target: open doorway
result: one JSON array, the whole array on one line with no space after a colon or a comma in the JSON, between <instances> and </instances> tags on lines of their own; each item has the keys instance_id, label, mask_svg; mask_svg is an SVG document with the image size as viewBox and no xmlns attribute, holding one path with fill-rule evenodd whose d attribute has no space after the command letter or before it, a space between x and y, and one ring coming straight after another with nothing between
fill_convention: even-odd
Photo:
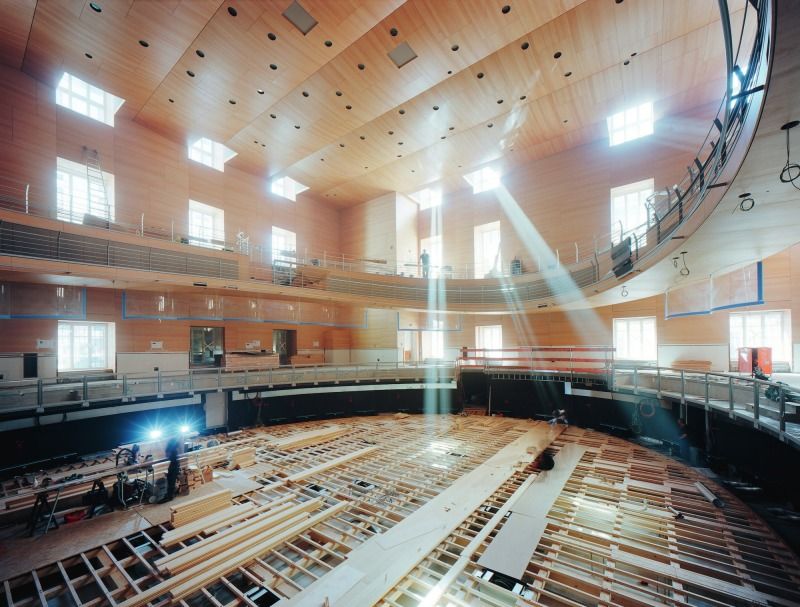
<instances>
[{"instance_id":1,"label":"open doorway","mask_svg":"<svg viewBox=\"0 0 800 607\"><path fill-rule=\"evenodd\" d=\"M279 355L279 365L287 365L291 364L291 357L297 355L297 331L285 329L273 329L273 351Z\"/></svg>"}]
</instances>

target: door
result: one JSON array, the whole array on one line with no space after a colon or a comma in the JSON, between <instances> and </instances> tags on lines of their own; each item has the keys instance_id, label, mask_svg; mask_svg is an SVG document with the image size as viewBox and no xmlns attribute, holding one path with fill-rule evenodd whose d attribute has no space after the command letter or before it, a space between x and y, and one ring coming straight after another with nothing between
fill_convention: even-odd
<instances>
[{"instance_id":1,"label":"door","mask_svg":"<svg viewBox=\"0 0 800 607\"><path fill-rule=\"evenodd\" d=\"M279 361L280 365L287 365L291 364L291 357L297 355L297 330L276 329L273 332L273 351L279 355Z\"/></svg>"}]
</instances>

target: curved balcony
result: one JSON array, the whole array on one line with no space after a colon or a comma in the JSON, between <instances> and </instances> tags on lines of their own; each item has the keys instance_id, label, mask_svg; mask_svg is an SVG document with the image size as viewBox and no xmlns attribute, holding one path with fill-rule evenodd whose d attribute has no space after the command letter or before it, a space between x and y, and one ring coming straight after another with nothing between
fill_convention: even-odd
<instances>
[{"instance_id":1,"label":"curved balcony","mask_svg":"<svg viewBox=\"0 0 800 607\"><path fill-rule=\"evenodd\" d=\"M241 238L235 243L215 241L215 248L242 254L240 266L247 266L254 281L235 281L237 289L287 294L288 287L297 298L328 299L413 308L429 308L430 292L437 292L438 306L456 310L495 310L512 306L521 309L572 303L617 284L620 277L652 267L678 246L674 240L689 237L715 210L746 158L763 110L775 40L775 2L746 3L745 19L757 20L752 40L744 40L744 22L738 40L734 40L726 1L719 2L726 49L728 85L715 117L697 154L687 164L687 171L676 183L660 189L650 198L648 224L593 238L591 243L570 243L537 255L537 272L470 281L470 268L441 268L442 279L430 280L404 276L418 271L396 261L355 259L325 252L288 256L293 260L265 265L260 259L260 248ZM66 221L51 206L32 203L29 184L16 184L9 180L0 187L0 206L18 213ZM189 245L189 239L181 234L175 223L168 227L148 227L142 214L139 221L104 221L101 229L172 241ZM150 266L125 262L125 251L111 256L112 240L105 240L105 261L102 241L79 245L85 250L97 248L89 258L68 258L70 262L110 265L112 256L117 267L154 271ZM631 264L622 271L611 257L612 242L630 242ZM41 258L41 244L35 235L6 255ZM193 273L159 267L157 271L182 274ZM208 286L226 286L232 281L221 279L219 285L209 282ZM741 91L734 93L733 80L737 80ZM150 245L151 254L160 250Z\"/></svg>"}]
</instances>

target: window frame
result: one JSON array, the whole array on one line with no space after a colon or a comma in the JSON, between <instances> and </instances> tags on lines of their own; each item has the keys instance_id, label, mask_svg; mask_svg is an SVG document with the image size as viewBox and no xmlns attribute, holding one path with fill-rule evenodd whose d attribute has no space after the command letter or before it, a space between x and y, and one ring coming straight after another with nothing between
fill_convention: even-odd
<instances>
[{"instance_id":1,"label":"window frame","mask_svg":"<svg viewBox=\"0 0 800 607\"><path fill-rule=\"evenodd\" d=\"M431 188L427 187L408 195L411 200L418 204L419 210L424 210L441 206L442 202L442 193L441 188Z\"/></svg>"},{"instance_id":2,"label":"window frame","mask_svg":"<svg viewBox=\"0 0 800 607\"><path fill-rule=\"evenodd\" d=\"M84 215L90 215L104 221L115 222L115 181L113 173L102 171L105 204L101 203L99 199L92 195L94 191L89 181L87 165L76 162L59 156L57 160L56 173L56 219L76 224L84 224ZM76 191L76 186L82 180L85 188L85 196ZM66 190L62 187L66 180L69 184ZM81 209L85 209L83 213L79 213Z\"/></svg>"},{"instance_id":3,"label":"window frame","mask_svg":"<svg viewBox=\"0 0 800 607\"><path fill-rule=\"evenodd\" d=\"M103 123L114 128L115 114L126 101L65 71L55 89L56 104L89 118ZM81 109L82 104L86 106Z\"/></svg>"},{"instance_id":4,"label":"window frame","mask_svg":"<svg viewBox=\"0 0 800 607\"><path fill-rule=\"evenodd\" d=\"M654 134L655 119L653 102L645 102L635 106L629 107L607 117L607 126L609 137L609 147L614 147L644 137Z\"/></svg>"},{"instance_id":5,"label":"window frame","mask_svg":"<svg viewBox=\"0 0 800 607\"><path fill-rule=\"evenodd\" d=\"M483 350L483 356L486 358L498 358L502 354L503 346L503 341L502 324L495 324L491 325L475 325L475 339L476 349ZM499 337L497 343L493 345L486 343L487 334L495 333L496 331L497 335L491 337Z\"/></svg>"},{"instance_id":6,"label":"window frame","mask_svg":"<svg viewBox=\"0 0 800 607\"><path fill-rule=\"evenodd\" d=\"M187 154L189 159L224 173L225 163L237 155L237 153L221 143L204 137L198 139L193 143L188 145Z\"/></svg>"},{"instance_id":7,"label":"window frame","mask_svg":"<svg viewBox=\"0 0 800 607\"><path fill-rule=\"evenodd\" d=\"M115 370L115 322L81 321L59 320L57 328L57 367L58 373L69 373L85 371L94 371ZM87 328L86 343L87 350L86 358L89 362L89 366L75 366L76 337L75 332L76 328ZM91 363L93 357L92 350L92 334L94 330L102 327L103 337L102 347L103 355L102 365L95 365ZM66 349L62 341L67 328L69 333L69 365L65 365L63 354Z\"/></svg>"},{"instance_id":8,"label":"window frame","mask_svg":"<svg viewBox=\"0 0 800 607\"><path fill-rule=\"evenodd\" d=\"M296 201L296 196L309 189L308 186L306 186L288 176L285 176L274 180L270 183L270 191L274 194L292 201Z\"/></svg>"},{"instance_id":9,"label":"window frame","mask_svg":"<svg viewBox=\"0 0 800 607\"><path fill-rule=\"evenodd\" d=\"M472 186L473 194L477 194L497 188L501 185L501 175L500 171L488 166L487 166L462 176Z\"/></svg>"},{"instance_id":10,"label":"window frame","mask_svg":"<svg viewBox=\"0 0 800 607\"><path fill-rule=\"evenodd\" d=\"M487 277L499 276L503 276L502 253L502 238L501 225L499 220L491 222L474 226L473 237L474 261L474 279L482 279ZM493 260L490 262L486 256L484 236L487 234L497 232L497 245Z\"/></svg>"},{"instance_id":11,"label":"window frame","mask_svg":"<svg viewBox=\"0 0 800 607\"><path fill-rule=\"evenodd\" d=\"M635 235L631 243L634 248L638 242L639 249L647 245L647 232L653 221L654 211L652 204L647 204L652 198L654 191L654 177L643 180L611 188L609 195L610 204L611 238L612 245L616 245L626 237ZM619 200L625 207L624 218L629 218L634 214L644 219L640 222L636 218L637 225L626 225L628 221L622 221L622 234L617 228L620 222L620 218L616 216L617 204ZM640 208L642 212L637 212L636 206ZM630 199L635 196L635 200Z\"/></svg>"},{"instance_id":12,"label":"window frame","mask_svg":"<svg viewBox=\"0 0 800 607\"><path fill-rule=\"evenodd\" d=\"M219 208L190 198L188 212L188 240L192 245L223 250L225 245L224 209Z\"/></svg>"},{"instance_id":13,"label":"window frame","mask_svg":"<svg viewBox=\"0 0 800 607\"><path fill-rule=\"evenodd\" d=\"M657 362L658 358L658 332L656 316L641 316L639 317L630 317L614 318L612 325L614 356L614 360L627 361ZM645 323L652 326L652 352L644 352L645 348L645 342L644 335ZM637 349L631 347L631 340L635 343L640 343L643 356L636 356L628 355L631 351ZM620 347L621 331L621 326L625 326L625 339L628 343L626 344L624 349ZM635 323L639 325L639 333L638 337L630 332L630 326Z\"/></svg>"},{"instance_id":14,"label":"window frame","mask_svg":"<svg viewBox=\"0 0 800 607\"><path fill-rule=\"evenodd\" d=\"M774 310L760 310L736 312L729 312L728 328L729 332L729 350L730 360L733 362L738 360L738 347L771 347L773 363L787 363L793 368L792 322L790 309L776 309ZM772 343L747 344L747 320L753 322L758 317L762 334L765 328L764 323L771 317L780 317L781 331L783 344L777 348ZM742 319L742 344L737 344L733 336L734 331L733 324L738 319Z\"/></svg>"},{"instance_id":15,"label":"window frame","mask_svg":"<svg viewBox=\"0 0 800 607\"><path fill-rule=\"evenodd\" d=\"M281 264L294 264L297 260L297 233L290 230L273 225L271 230L270 247L271 260L274 266L277 262ZM277 237L288 243L293 243L294 249L284 248L277 248L275 245ZM286 254L292 250L294 254Z\"/></svg>"}]
</instances>

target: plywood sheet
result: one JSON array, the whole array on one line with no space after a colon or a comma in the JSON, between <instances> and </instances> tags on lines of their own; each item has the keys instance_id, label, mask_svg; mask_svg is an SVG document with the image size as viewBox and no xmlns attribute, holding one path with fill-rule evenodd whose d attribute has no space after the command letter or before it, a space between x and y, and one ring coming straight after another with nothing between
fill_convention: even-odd
<instances>
[{"instance_id":1,"label":"plywood sheet","mask_svg":"<svg viewBox=\"0 0 800 607\"><path fill-rule=\"evenodd\" d=\"M547 515L585 452L585 448L574 444L566 444L559 452L555 459L556 464L553 470L542 472L514 505L511 515L479 559L478 564L484 567L510 576L516 579L521 579L547 525Z\"/></svg>"}]
</instances>

